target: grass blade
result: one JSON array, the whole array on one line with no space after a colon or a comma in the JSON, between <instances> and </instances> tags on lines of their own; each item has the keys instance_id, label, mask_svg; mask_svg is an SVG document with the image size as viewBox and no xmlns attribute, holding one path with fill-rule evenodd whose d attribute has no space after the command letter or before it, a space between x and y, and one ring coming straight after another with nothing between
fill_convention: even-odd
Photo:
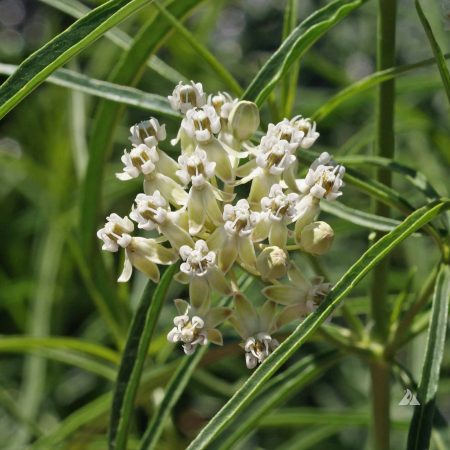
<instances>
[{"instance_id":1,"label":"grass blade","mask_svg":"<svg viewBox=\"0 0 450 450\"><path fill-rule=\"evenodd\" d=\"M0 88L0 119L4 116L29 94L53 72L102 35L108 30L125 19L146 4L152 0L111 0L93 10L50 41L30 56L22 63L14 74L10 76Z\"/></svg>"},{"instance_id":2,"label":"grass blade","mask_svg":"<svg viewBox=\"0 0 450 450\"><path fill-rule=\"evenodd\" d=\"M78 0L39 0L42 2L77 19L82 17L92 11ZM155 55L151 55L147 62L147 66L164 78L176 84L181 80L185 80L184 76L164 62ZM130 36L123 31L115 27L104 35L113 43L122 49L127 50L131 47L133 40Z\"/></svg>"},{"instance_id":3,"label":"grass blade","mask_svg":"<svg viewBox=\"0 0 450 450\"><path fill-rule=\"evenodd\" d=\"M344 102L358 95L364 91L376 86L379 84L407 73L413 70L425 67L430 66L436 63L435 58L430 58L416 63L404 65L376 72L363 78L343 89L328 100L318 109L311 116L314 120L318 121L322 120L330 114ZM450 55L445 55L444 58L449 58Z\"/></svg>"},{"instance_id":4,"label":"grass blade","mask_svg":"<svg viewBox=\"0 0 450 450\"><path fill-rule=\"evenodd\" d=\"M394 248L407 237L430 221L440 213L450 208L450 200L434 201L417 210L405 219L402 223L389 233L384 236L373 245L350 267L316 311L305 319L294 331L267 359L253 374L230 400L209 422L190 445L189 450L203 449L225 429L232 420L234 415L239 413L260 392L264 385L281 365L294 354L297 350L318 327L323 323L348 293Z\"/></svg>"},{"instance_id":5,"label":"grass blade","mask_svg":"<svg viewBox=\"0 0 450 450\"><path fill-rule=\"evenodd\" d=\"M439 380L439 376L445 345L445 338L447 327L447 320L450 295L450 266L444 263L440 269L436 283L433 298L433 303L423 366L417 397L420 404L414 408L414 412L409 431L407 449L410 450L417 450L429 447L435 407L435 401Z\"/></svg>"},{"instance_id":6,"label":"grass blade","mask_svg":"<svg viewBox=\"0 0 450 450\"><path fill-rule=\"evenodd\" d=\"M75 90L115 102L143 109L159 115L176 118L180 117L170 106L166 97L145 92L138 89L92 78L74 71L62 68L57 70L44 81L66 88ZM0 63L0 73L8 75L14 73L18 66Z\"/></svg>"},{"instance_id":7,"label":"grass blade","mask_svg":"<svg viewBox=\"0 0 450 450\"><path fill-rule=\"evenodd\" d=\"M431 26L426 17L424 13L420 4L419 0L415 0L415 6L421 22L430 43L440 73L447 97L450 103L450 73L443 53L439 46L439 45L434 36Z\"/></svg>"},{"instance_id":8,"label":"grass blade","mask_svg":"<svg viewBox=\"0 0 450 450\"><path fill-rule=\"evenodd\" d=\"M152 335L168 289L174 275L179 268L176 264L166 269L152 296L153 285L149 282L143 294L138 308L134 316L127 339L115 386L113 401L110 419L109 436L109 448L121 450L126 448L128 429L136 395Z\"/></svg>"},{"instance_id":9,"label":"grass blade","mask_svg":"<svg viewBox=\"0 0 450 450\"><path fill-rule=\"evenodd\" d=\"M259 72L248 87L242 96L246 99L254 101L259 105L263 103L278 81L282 79L288 72L291 66L321 37L331 28L345 18L349 13L363 4L367 0L336 0L327 5L323 8L315 12L294 29L288 37L266 63Z\"/></svg>"}]
</instances>

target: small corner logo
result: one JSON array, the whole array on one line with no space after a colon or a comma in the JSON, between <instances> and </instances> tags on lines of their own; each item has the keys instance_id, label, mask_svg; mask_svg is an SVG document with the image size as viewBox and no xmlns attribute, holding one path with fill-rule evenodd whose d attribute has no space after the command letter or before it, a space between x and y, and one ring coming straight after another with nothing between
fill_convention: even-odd
<instances>
[{"instance_id":1,"label":"small corner logo","mask_svg":"<svg viewBox=\"0 0 450 450\"><path fill-rule=\"evenodd\" d=\"M408 406L406 405L415 406L420 405L420 404L415 395L408 389L406 389L405 394L401 401L399 402L399 406Z\"/></svg>"}]
</instances>

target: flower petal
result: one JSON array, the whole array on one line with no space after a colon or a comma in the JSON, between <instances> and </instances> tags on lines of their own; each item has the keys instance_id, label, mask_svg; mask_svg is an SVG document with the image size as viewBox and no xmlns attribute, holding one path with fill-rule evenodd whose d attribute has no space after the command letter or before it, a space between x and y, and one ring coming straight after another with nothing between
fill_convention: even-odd
<instances>
[{"instance_id":1,"label":"flower petal","mask_svg":"<svg viewBox=\"0 0 450 450\"><path fill-rule=\"evenodd\" d=\"M202 192L192 187L189 194L188 205L189 230L190 234L194 235L200 232L205 222L206 216L206 210L205 210L202 198Z\"/></svg>"},{"instance_id":2,"label":"flower petal","mask_svg":"<svg viewBox=\"0 0 450 450\"><path fill-rule=\"evenodd\" d=\"M205 277L194 276L191 279L189 286L189 295L191 304L195 310L199 312L203 312L205 306L208 301L210 294L210 290L209 285Z\"/></svg>"},{"instance_id":3,"label":"flower petal","mask_svg":"<svg viewBox=\"0 0 450 450\"><path fill-rule=\"evenodd\" d=\"M182 299L175 299L174 302L177 310L180 315L185 315L188 310L189 310L190 306L190 304L186 301Z\"/></svg>"},{"instance_id":4,"label":"flower petal","mask_svg":"<svg viewBox=\"0 0 450 450\"><path fill-rule=\"evenodd\" d=\"M227 153L225 149L217 139L213 139L206 144L202 144L202 149L206 151L209 161L214 161L216 165L215 171L218 178L225 182L231 183L234 179L233 172L230 160Z\"/></svg>"},{"instance_id":5,"label":"flower petal","mask_svg":"<svg viewBox=\"0 0 450 450\"><path fill-rule=\"evenodd\" d=\"M128 282L131 277L133 268L132 263L128 254L128 250L125 250L125 254L124 265L123 270L117 281L120 282Z\"/></svg>"},{"instance_id":6,"label":"flower petal","mask_svg":"<svg viewBox=\"0 0 450 450\"><path fill-rule=\"evenodd\" d=\"M208 328L214 328L216 327L223 322L228 318L229 318L233 311L229 308L223 307L218 307L216 308L211 309L206 318L206 323Z\"/></svg>"},{"instance_id":7,"label":"flower petal","mask_svg":"<svg viewBox=\"0 0 450 450\"><path fill-rule=\"evenodd\" d=\"M217 345L223 345L223 340L222 335L220 331L216 329L208 329L207 332L206 331L208 341L209 341Z\"/></svg>"},{"instance_id":8,"label":"flower petal","mask_svg":"<svg viewBox=\"0 0 450 450\"><path fill-rule=\"evenodd\" d=\"M244 236L239 238L238 243L238 251L239 257L242 262L248 266L252 268L256 268L256 258L254 246L249 236Z\"/></svg>"},{"instance_id":9,"label":"flower petal","mask_svg":"<svg viewBox=\"0 0 450 450\"><path fill-rule=\"evenodd\" d=\"M135 237L132 241L130 248L134 256L144 257L157 264L168 265L175 263L178 259L177 253L171 248L167 248L157 243L154 239L150 239L139 237Z\"/></svg>"},{"instance_id":10,"label":"flower petal","mask_svg":"<svg viewBox=\"0 0 450 450\"><path fill-rule=\"evenodd\" d=\"M227 295L227 296L233 294L230 286L223 273L218 268L214 267L208 271L207 278L212 288L213 288L222 294Z\"/></svg>"},{"instance_id":11,"label":"flower petal","mask_svg":"<svg viewBox=\"0 0 450 450\"><path fill-rule=\"evenodd\" d=\"M269 241L270 245L279 247L283 249L287 246L286 245L288 234L288 229L286 225L285 225L283 221L273 221L270 228L269 237Z\"/></svg>"},{"instance_id":12,"label":"flower petal","mask_svg":"<svg viewBox=\"0 0 450 450\"><path fill-rule=\"evenodd\" d=\"M291 282L298 288L305 292L306 292L311 288L311 284L306 278L295 263L292 263L288 271L288 276Z\"/></svg>"},{"instance_id":13,"label":"flower petal","mask_svg":"<svg viewBox=\"0 0 450 450\"><path fill-rule=\"evenodd\" d=\"M250 301L241 293L237 293L234 300L235 310L235 316L245 331L246 337L250 336L256 332L258 332L259 318L257 313L254 307Z\"/></svg>"},{"instance_id":14,"label":"flower petal","mask_svg":"<svg viewBox=\"0 0 450 450\"><path fill-rule=\"evenodd\" d=\"M147 257L144 257L138 253L133 253L135 254L130 255L130 258L134 267L148 276L153 282L158 283L160 278L160 275L158 267L154 262Z\"/></svg>"},{"instance_id":15,"label":"flower petal","mask_svg":"<svg viewBox=\"0 0 450 450\"><path fill-rule=\"evenodd\" d=\"M276 285L268 286L261 291L264 296L273 301L280 304L285 305L291 305L297 303L305 299L306 294L300 290L296 287L291 285L281 284Z\"/></svg>"},{"instance_id":16,"label":"flower petal","mask_svg":"<svg viewBox=\"0 0 450 450\"><path fill-rule=\"evenodd\" d=\"M179 226L172 222L169 218L164 224L160 226L160 230L167 238L170 242L173 247L178 249L184 245L189 245L187 246L194 247L194 242L189 234Z\"/></svg>"},{"instance_id":17,"label":"flower petal","mask_svg":"<svg viewBox=\"0 0 450 450\"><path fill-rule=\"evenodd\" d=\"M270 334L273 330L274 321L276 310L276 305L273 301L267 300L262 306L260 310L259 317L260 317L261 329Z\"/></svg>"},{"instance_id":18,"label":"flower petal","mask_svg":"<svg viewBox=\"0 0 450 450\"><path fill-rule=\"evenodd\" d=\"M181 206L185 206L188 199L188 195L180 185L171 178L167 176L160 173L157 173L155 177L155 184L157 188L160 192L163 197L168 200L171 204Z\"/></svg>"},{"instance_id":19,"label":"flower petal","mask_svg":"<svg viewBox=\"0 0 450 450\"><path fill-rule=\"evenodd\" d=\"M224 245L219 251L219 257L218 264L219 262L219 267L225 274L230 269L236 260L238 255L238 243L236 238L229 237L224 241Z\"/></svg>"},{"instance_id":20,"label":"flower petal","mask_svg":"<svg viewBox=\"0 0 450 450\"><path fill-rule=\"evenodd\" d=\"M213 192L211 185L207 184L202 191L202 195L203 207L205 210L208 217L216 226L221 224L223 222L222 217L222 213L217 203L217 201Z\"/></svg>"},{"instance_id":21,"label":"flower petal","mask_svg":"<svg viewBox=\"0 0 450 450\"><path fill-rule=\"evenodd\" d=\"M295 320L299 320L309 313L308 312L305 304L296 304L289 306L285 307L278 315L276 318L275 324L278 329L285 325Z\"/></svg>"}]
</instances>

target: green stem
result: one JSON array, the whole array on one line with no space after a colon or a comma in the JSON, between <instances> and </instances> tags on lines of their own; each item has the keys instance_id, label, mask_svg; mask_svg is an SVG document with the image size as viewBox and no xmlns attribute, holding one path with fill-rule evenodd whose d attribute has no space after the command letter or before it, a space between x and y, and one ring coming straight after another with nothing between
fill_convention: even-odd
<instances>
[{"instance_id":1,"label":"green stem","mask_svg":"<svg viewBox=\"0 0 450 450\"><path fill-rule=\"evenodd\" d=\"M382 359L373 361L370 366L373 401L373 428L372 428L374 448L378 450L389 450L390 420L390 364ZM376 131L375 154L380 157L393 158L395 145L394 132L395 80L391 79L379 85L376 107ZM374 339L383 345L388 340L390 327L389 320L390 316L388 300L388 288L389 260L385 258L373 271L371 295L371 311L374 324L373 333ZM395 66L396 0L378 0L377 51L377 71L383 70ZM390 188L392 182L392 176L390 171L379 167L376 180ZM375 204L375 214L382 216L390 216L390 207L378 201Z\"/></svg>"}]
</instances>

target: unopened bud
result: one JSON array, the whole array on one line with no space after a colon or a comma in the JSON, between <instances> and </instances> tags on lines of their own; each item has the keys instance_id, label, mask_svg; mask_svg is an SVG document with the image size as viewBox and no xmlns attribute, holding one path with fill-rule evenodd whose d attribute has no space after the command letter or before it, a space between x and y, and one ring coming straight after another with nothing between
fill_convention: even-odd
<instances>
[{"instance_id":1,"label":"unopened bud","mask_svg":"<svg viewBox=\"0 0 450 450\"><path fill-rule=\"evenodd\" d=\"M317 221L305 226L301 231L300 244L306 252L317 255L321 255L327 252L331 247L334 237L334 232L330 225L322 221Z\"/></svg>"},{"instance_id":2,"label":"unopened bud","mask_svg":"<svg viewBox=\"0 0 450 450\"><path fill-rule=\"evenodd\" d=\"M259 127L260 121L259 109L255 103L247 101L239 101L234 107L230 113L228 120L229 126L235 138L240 141L245 141L251 137Z\"/></svg>"},{"instance_id":3,"label":"unopened bud","mask_svg":"<svg viewBox=\"0 0 450 450\"><path fill-rule=\"evenodd\" d=\"M275 246L271 246L264 249L260 254L257 259L256 266L263 279L277 279L282 277L286 275L287 273L289 262L287 253L279 247Z\"/></svg>"}]
</instances>

